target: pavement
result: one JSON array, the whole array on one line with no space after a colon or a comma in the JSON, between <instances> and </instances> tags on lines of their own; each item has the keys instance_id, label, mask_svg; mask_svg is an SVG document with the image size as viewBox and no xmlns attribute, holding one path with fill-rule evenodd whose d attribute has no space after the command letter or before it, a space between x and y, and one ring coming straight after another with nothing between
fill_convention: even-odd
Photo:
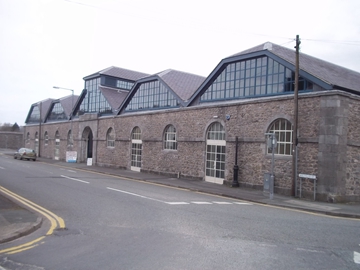
<instances>
[{"instance_id":1,"label":"pavement","mask_svg":"<svg viewBox=\"0 0 360 270\"><path fill-rule=\"evenodd\" d=\"M41 162L60 166L71 169L76 169L106 174L141 181L154 183L166 186L181 188L188 190L248 201L254 203L304 211L321 214L346 218L355 218L360 220L360 203L330 203L307 200L298 198L274 194L271 200L268 193L264 193L263 191L240 187L232 187L224 185L220 185L198 180L182 178L173 178L163 175L139 172L128 170L93 165L89 166L83 163L70 163L43 158L38 158L37 162ZM32 212L3 195L0 191L0 243L8 242L31 233L41 226L43 219L38 213ZM12 151L5 151L0 149L0 155L12 155Z\"/></svg>"}]
</instances>

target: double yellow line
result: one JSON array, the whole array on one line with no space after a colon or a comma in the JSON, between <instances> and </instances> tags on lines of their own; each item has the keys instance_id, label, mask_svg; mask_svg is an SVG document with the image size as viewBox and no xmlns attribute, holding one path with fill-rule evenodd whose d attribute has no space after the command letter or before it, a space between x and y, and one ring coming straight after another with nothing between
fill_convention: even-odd
<instances>
[{"instance_id":1,"label":"double yellow line","mask_svg":"<svg viewBox=\"0 0 360 270\"><path fill-rule=\"evenodd\" d=\"M1 192L14 199L31 209L39 213L45 217L50 221L51 225L45 236L40 237L30 242L14 247L2 250L0 250L0 254L12 254L27 250L34 247L38 245L38 243L42 240L47 236L53 234L54 230L58 227L61 229L65 229L65 224L64 220L56 215L50 211L20 196L1 186L0 187L0 192Z\"/></svg>"}]
</instances>

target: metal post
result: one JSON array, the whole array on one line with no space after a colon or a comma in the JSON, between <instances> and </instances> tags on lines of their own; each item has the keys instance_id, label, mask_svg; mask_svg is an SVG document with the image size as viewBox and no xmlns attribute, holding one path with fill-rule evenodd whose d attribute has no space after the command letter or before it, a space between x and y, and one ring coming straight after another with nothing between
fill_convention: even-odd
<instances>
[{"instance_id":1,"label":"metal post","mask_svg":"<svg viewBox=\"0 0 360 270\"><path fill-rule=\"evenodd\" d=\"M272 146L272 161L271 172L270 183L271 181L270 186L270 199L273 199L274 187L274 157L275 141L275 134L272 134L270 138L271 138Z\"/></svg>"},{"instance_id":2,"label":"metal post","mask_svg":"<svg viewBox=\"0 0 360 270\"><path fill-rule=\"evenodd\" d=\"M299 35L297 35L296 38L296 45L295 47L296 51L295 56L296 54L295 65L295 75L294 96L294 115L293 136L293 170L293 178L291 191L291 195L295 197L295 188L297 165L297 148L298 140L297 136L298 120L298 97L299 75L299 48L301 41L300 43Z\"/></svg>"},{"instance_id":3,"label":"metal post","mask_svg":"<svg viewBox=\"0 0 360 270\"><path fill-rule=\"evenodd\" d=\"M233 181L231 186L234 187L239 187L238 176L239 167L238 164L238 138L236 135L235 146L235 163L233 169Z\"/></svg>"}]
</instances>

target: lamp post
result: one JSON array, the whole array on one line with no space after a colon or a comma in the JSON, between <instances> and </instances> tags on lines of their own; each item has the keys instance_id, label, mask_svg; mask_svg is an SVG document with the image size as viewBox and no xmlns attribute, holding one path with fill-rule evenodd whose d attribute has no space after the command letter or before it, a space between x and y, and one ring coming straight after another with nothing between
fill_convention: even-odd
<instances>
[{"instance_id":1,"label":"lamp post","mask_svg":"<svg viewBox=\"0 0 360 270\"><path fill-rule=\"evenodd\" d=\"M73 147L73 133L72 126L73 128L72 121L72 116L74 103L73 99L74 101L74 90L72 89L66 88L55 86L52 87L55 89L60 89L67 90L72 92L72 103L71 110L69 118L71 122L71 127L70 132L71 130L70 136L71 134L70 139L70 146L72 150Z\"/></svg>"}]
</instances>

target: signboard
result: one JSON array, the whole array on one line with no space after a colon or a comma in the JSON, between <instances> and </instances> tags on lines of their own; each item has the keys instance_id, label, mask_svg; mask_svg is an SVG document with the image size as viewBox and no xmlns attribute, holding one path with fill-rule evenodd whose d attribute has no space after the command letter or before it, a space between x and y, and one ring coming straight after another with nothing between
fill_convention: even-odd
<instances>
[{"instance_id":1,"label":"signboard","mask_svg":"<svg viewBox=\"0 0 360 270\"><path fill-rule=\"evenodd\" d=\"M299 177L303 178L312 179L316 179L316 175L303 174L299 174Z\"/></svg>"},{"instance_id":2,"label":"signboard","mask_svg":"<svg viewBox=\"0 0 360 270\"><path fill-rule=\"evenodd\" d=\"M88 158L87 161L87 166L92 166L92 158Z\"/></svg>"},{"instance_id":3,"label":"signboard","mask_svg":"<svg viewBox=\"0 0 360 270\"><path fill-rule=\"evenodd\" d=\"M66 162L75 163L76 163L77 159L77 151L67 151L66 154Z\"/></svg>"}]
</instances>

